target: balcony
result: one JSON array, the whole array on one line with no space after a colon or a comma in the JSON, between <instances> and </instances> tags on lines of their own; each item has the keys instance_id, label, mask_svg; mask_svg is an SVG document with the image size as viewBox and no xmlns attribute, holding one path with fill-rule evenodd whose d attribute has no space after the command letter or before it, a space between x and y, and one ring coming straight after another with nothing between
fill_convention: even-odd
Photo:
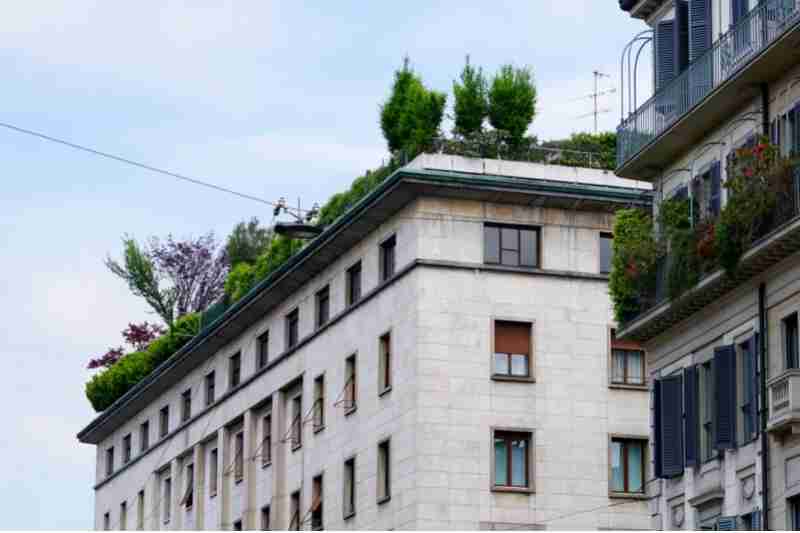
<instances>
[{"instance_id":1,"label":"balcony","mask_svg":"<svg viewBox=\"0 0 800 533\"><path fill-rule=\"evenodd\" d=\"M800 369L788 369L778 376L769 380L767 384L768 392L769 417L767 424L767 431L777 434L789 433L794 434L800 433Z\"/></svg>"},{"instance_id":2,"label":"balcony","mask_svg":"<svg viewBox=\"0 0 800 533\"><path fill-rule=\"evenodd\" d=\"M708 131L738 111L744 101L758 95L758 85L773 81L785 73L789 67L798 63L796 51L800 45L800 1L791 6L782 0L767 0L752 10L747 17L718 39L708 51L692 62L686 70L656 93L618 126L616 174L622 177L645 179L654 177L678 156L702 139Z\"/></svg>"}]
</instances>

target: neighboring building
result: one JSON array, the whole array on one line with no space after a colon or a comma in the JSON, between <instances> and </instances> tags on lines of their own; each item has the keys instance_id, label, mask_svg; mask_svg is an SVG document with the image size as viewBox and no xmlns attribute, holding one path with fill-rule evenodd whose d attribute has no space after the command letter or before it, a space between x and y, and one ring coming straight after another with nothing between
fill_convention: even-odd
<instances>
[{"instance_id":1,"label":"neighboring building","mask_svg":"<svg viewBox=\"0 0 800 533\"><path fill-rule=\"evenodd\" d=\"M116 529L361 529L644 528L650 525L642 473L647 460L648 400L643 354L637 344L615 341L607 286L614 210L625 206L651 206L651 185L618 178L604 171L441 155L423 155L396 172L164 364L81 431L78 438L97 447L94 527Z\"/></svg>"},{"instance_id":2,"label":"neighboring building","mask_svg":"<svg viewBox=\"0 0 800 533\"><path fill-rule=\"evenodd\" d=\"M676 299L657 297L619 328L620 338L644 342L653 390L654 464L647 475L654 529L800 529L800 374L797 357L797 314L800 309L800 222L794 215L771 226L746 250L734 275L717 270L704 275L697 285ZM653 28L655 94L623 121L619 128L617 176L650 179L654 184L657 205L674 196L690 197L695 212L714 218L728 198L724 185L736 148L751 144L759 136L769 136L785 154L797 153L800 142L800 58L796 53L800 30L800 5L794 0L620 0L621 7ZM798 214L796 197L782 206Z\"/></svg>"}]
</instances>

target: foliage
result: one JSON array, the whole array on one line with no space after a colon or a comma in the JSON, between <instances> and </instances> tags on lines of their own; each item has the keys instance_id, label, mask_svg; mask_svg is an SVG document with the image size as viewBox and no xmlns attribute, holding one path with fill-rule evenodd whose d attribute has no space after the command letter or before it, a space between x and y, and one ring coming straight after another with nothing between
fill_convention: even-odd
<instances>
[{"instance_id":1,"label":"foliage","mask_svg":"<svg viewBox=\"0 0 800 533\"><path fill-rule=\"evenodd\" d=\"M438 134L445 107L446 95L436 91L428 90L410 67L406 56L402 68L395 73L395 80L389 98L381 108L380 124L390 152L394 154L401 152L405 153L409 159L431 145Z\"/></svg>"},{"instance_id":2,"label":"foliage","mask_svg":"<svg viewBox=\"0 0 800 533\"><path fill-rule=\"evenodd\" d=\"M633 208L616 211L614 230L612 268L609 283L610 294L615 303L615 313L617 321L621 323L628 316L638 310L640 302L640 296L654 281L648 273L653 273L658 254L658 249L653 234L652 218L643 210Z\"/></svg>"},{"instance_id":3,"label":"foliage","mask_svg":"<svg viewBox=\"0 0 800 533\"><path fill-rule=\"evenodd\" d=\"M247 293L258 283L279 267L293 255L302 248L302 241L297 239L291 239L278 234L272 241L265 251L257 258L255 264L241 263L237 265L228 277L225 286L226 294L230 302L235 302Z\"/></svg>"},{"instance_id":4,"label":"foliage","mask_svg":"<svg viewBox=\"0 0 800 533\"><path fill-rule=\"evenodd\" d=\"M131 346L137 351L145 350L150 343L165 332L164 328L156 324L145 322L139 324L129 323L127 328L121 332L126 343ZM111 367L126 353L122 346L115 348L111 348L104 354L96 358L90 359L87 365L87 369L107 368Z\"/></svg>"},{"instance_id":5,"label":"foliage","mask_svg":"<svg viewBox=\"0 0 800 533\"><path fill-rule=\"evenodd\" d=\"M481 67L476 68L469 64L469 56L467 56L465 65L460 75L460 83L454 81L453 85L455 124L454 133L465 137L469 137L479 134L482 130L484 121L488 114L488 86Z\"/></svg>"},{"instance_id":6,"label":"foliage","mask_svg":"<svg viewBox=\"0 0 800 533\"><path fill-rule=\"evenodd\" d=\"M572 154L568 151L592 153L593 157L590 165L607 170L614 170L616 162L616 152L617 134L613 132L604 132L596 134L583 132L585 133L574 133L567 139L549 141L542 143L542 147L559 149L567 151L563 155L563 160L559 164L569 165L574 158L577 166L589 166L579 154ZM593 158L596 153L596 160Z\"/></svg>"},{"instance_id":7,"label":"foliage","mask_svg":"<svg viewBox=\"0 0 800 533\"><path fill-rule=\"evenodd\" d=\"M219 251L212 232L196 239L175 241L171 235L163 242L153 236L147 247L142 247L132 238L126 235L123 239L124 251L122 264L108 257L106 264L110 271L127 282L133 294L142 297L159 316L169 325L177 318L191 312L202 311L223 294L225 278L230 268L225 250Z\"/></svg>"},{"instance_id":8,"label":"foliage","mask_svg":"<svg viewBox=\"0 0 800 533\"><path fill-rule=\"evenodd\" d=\"M496 129L508 132L511 138L511 144L519 144L523 138L536 113L537 94L533 74L529 67L515 68L510 65L504 65L495 76L492 81L488 96L489 105L488 114L490 124Z\"/></svg>"},{"instance_id":9,"label":"foliage","mask_svg":"<svg viewBox=\"0 0 800 533\"><path fill-rule=\"evenodd\" d=\"M272 229L260 225L259 220L256 216L247 221L239 222L228 237L226 243L226 252L232 269L241 263L254 264L260 254L266 250L269 245L272 235Z\"/></svg>"},{"instance_id":10,"label":"foliage","mask_svg":"<svg viewBox=\"0 0 800 533\"><path fill-rule=\"evenodd\" d=\"M107 408L188 342L198 331L200 320L199 314L191 313L178 318L167 332L157 339L150 343L146 349L133 352L123 356L114 364L108 368L94 375L86 384L85 390L86 395L94 409L99 412Z\"/></svg>"}]
</instances>

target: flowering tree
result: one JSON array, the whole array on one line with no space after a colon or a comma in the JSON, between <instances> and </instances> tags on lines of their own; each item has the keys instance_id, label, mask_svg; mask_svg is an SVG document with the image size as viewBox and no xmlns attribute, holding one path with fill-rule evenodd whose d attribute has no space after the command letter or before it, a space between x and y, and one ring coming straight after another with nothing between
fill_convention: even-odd
<instances>
[{"instance_id":1,"label":"flowering tree","mask_svg":"<svg viewBox=\"0 0 800 533\"><path fill-rule=\"evenodd\" d=\"M164 328L156 324L152 324L145 321L139 324L129 323L127 328L121 332L125 342L129 345L136 351L143 351L156 339L166 332ZM88 369L108 368L112 366L125 355L125 349L121 346L115 348L111 348L104 354L98 357L90 359L87 365Z\"/></svg>"}]
</instances>

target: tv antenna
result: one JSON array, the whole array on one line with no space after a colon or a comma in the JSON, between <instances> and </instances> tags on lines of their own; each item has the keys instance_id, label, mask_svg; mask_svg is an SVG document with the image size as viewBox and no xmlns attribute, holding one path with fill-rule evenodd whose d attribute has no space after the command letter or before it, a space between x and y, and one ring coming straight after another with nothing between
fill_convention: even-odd
<instances>
[{"instance_id":1,"label":"tv antenna","mask_svg":"<svg viewBox=\"0 0 800 533\"><path fill-rule=\"evenodd\" d=\"M611 94L616 92L616 88L611 88L603 90L600 90L600 78L610 78L612 77L597 70L593 71L594 81L594 91L587 95L573 99L572 101L591 99L593 103L593 111L576 117L574 118L578 119L593 116L594 118L594 133L598 134L598 115L610 112L611 108L601 108L599 98L604 95Z\"/></svg>"}]
</instances>

